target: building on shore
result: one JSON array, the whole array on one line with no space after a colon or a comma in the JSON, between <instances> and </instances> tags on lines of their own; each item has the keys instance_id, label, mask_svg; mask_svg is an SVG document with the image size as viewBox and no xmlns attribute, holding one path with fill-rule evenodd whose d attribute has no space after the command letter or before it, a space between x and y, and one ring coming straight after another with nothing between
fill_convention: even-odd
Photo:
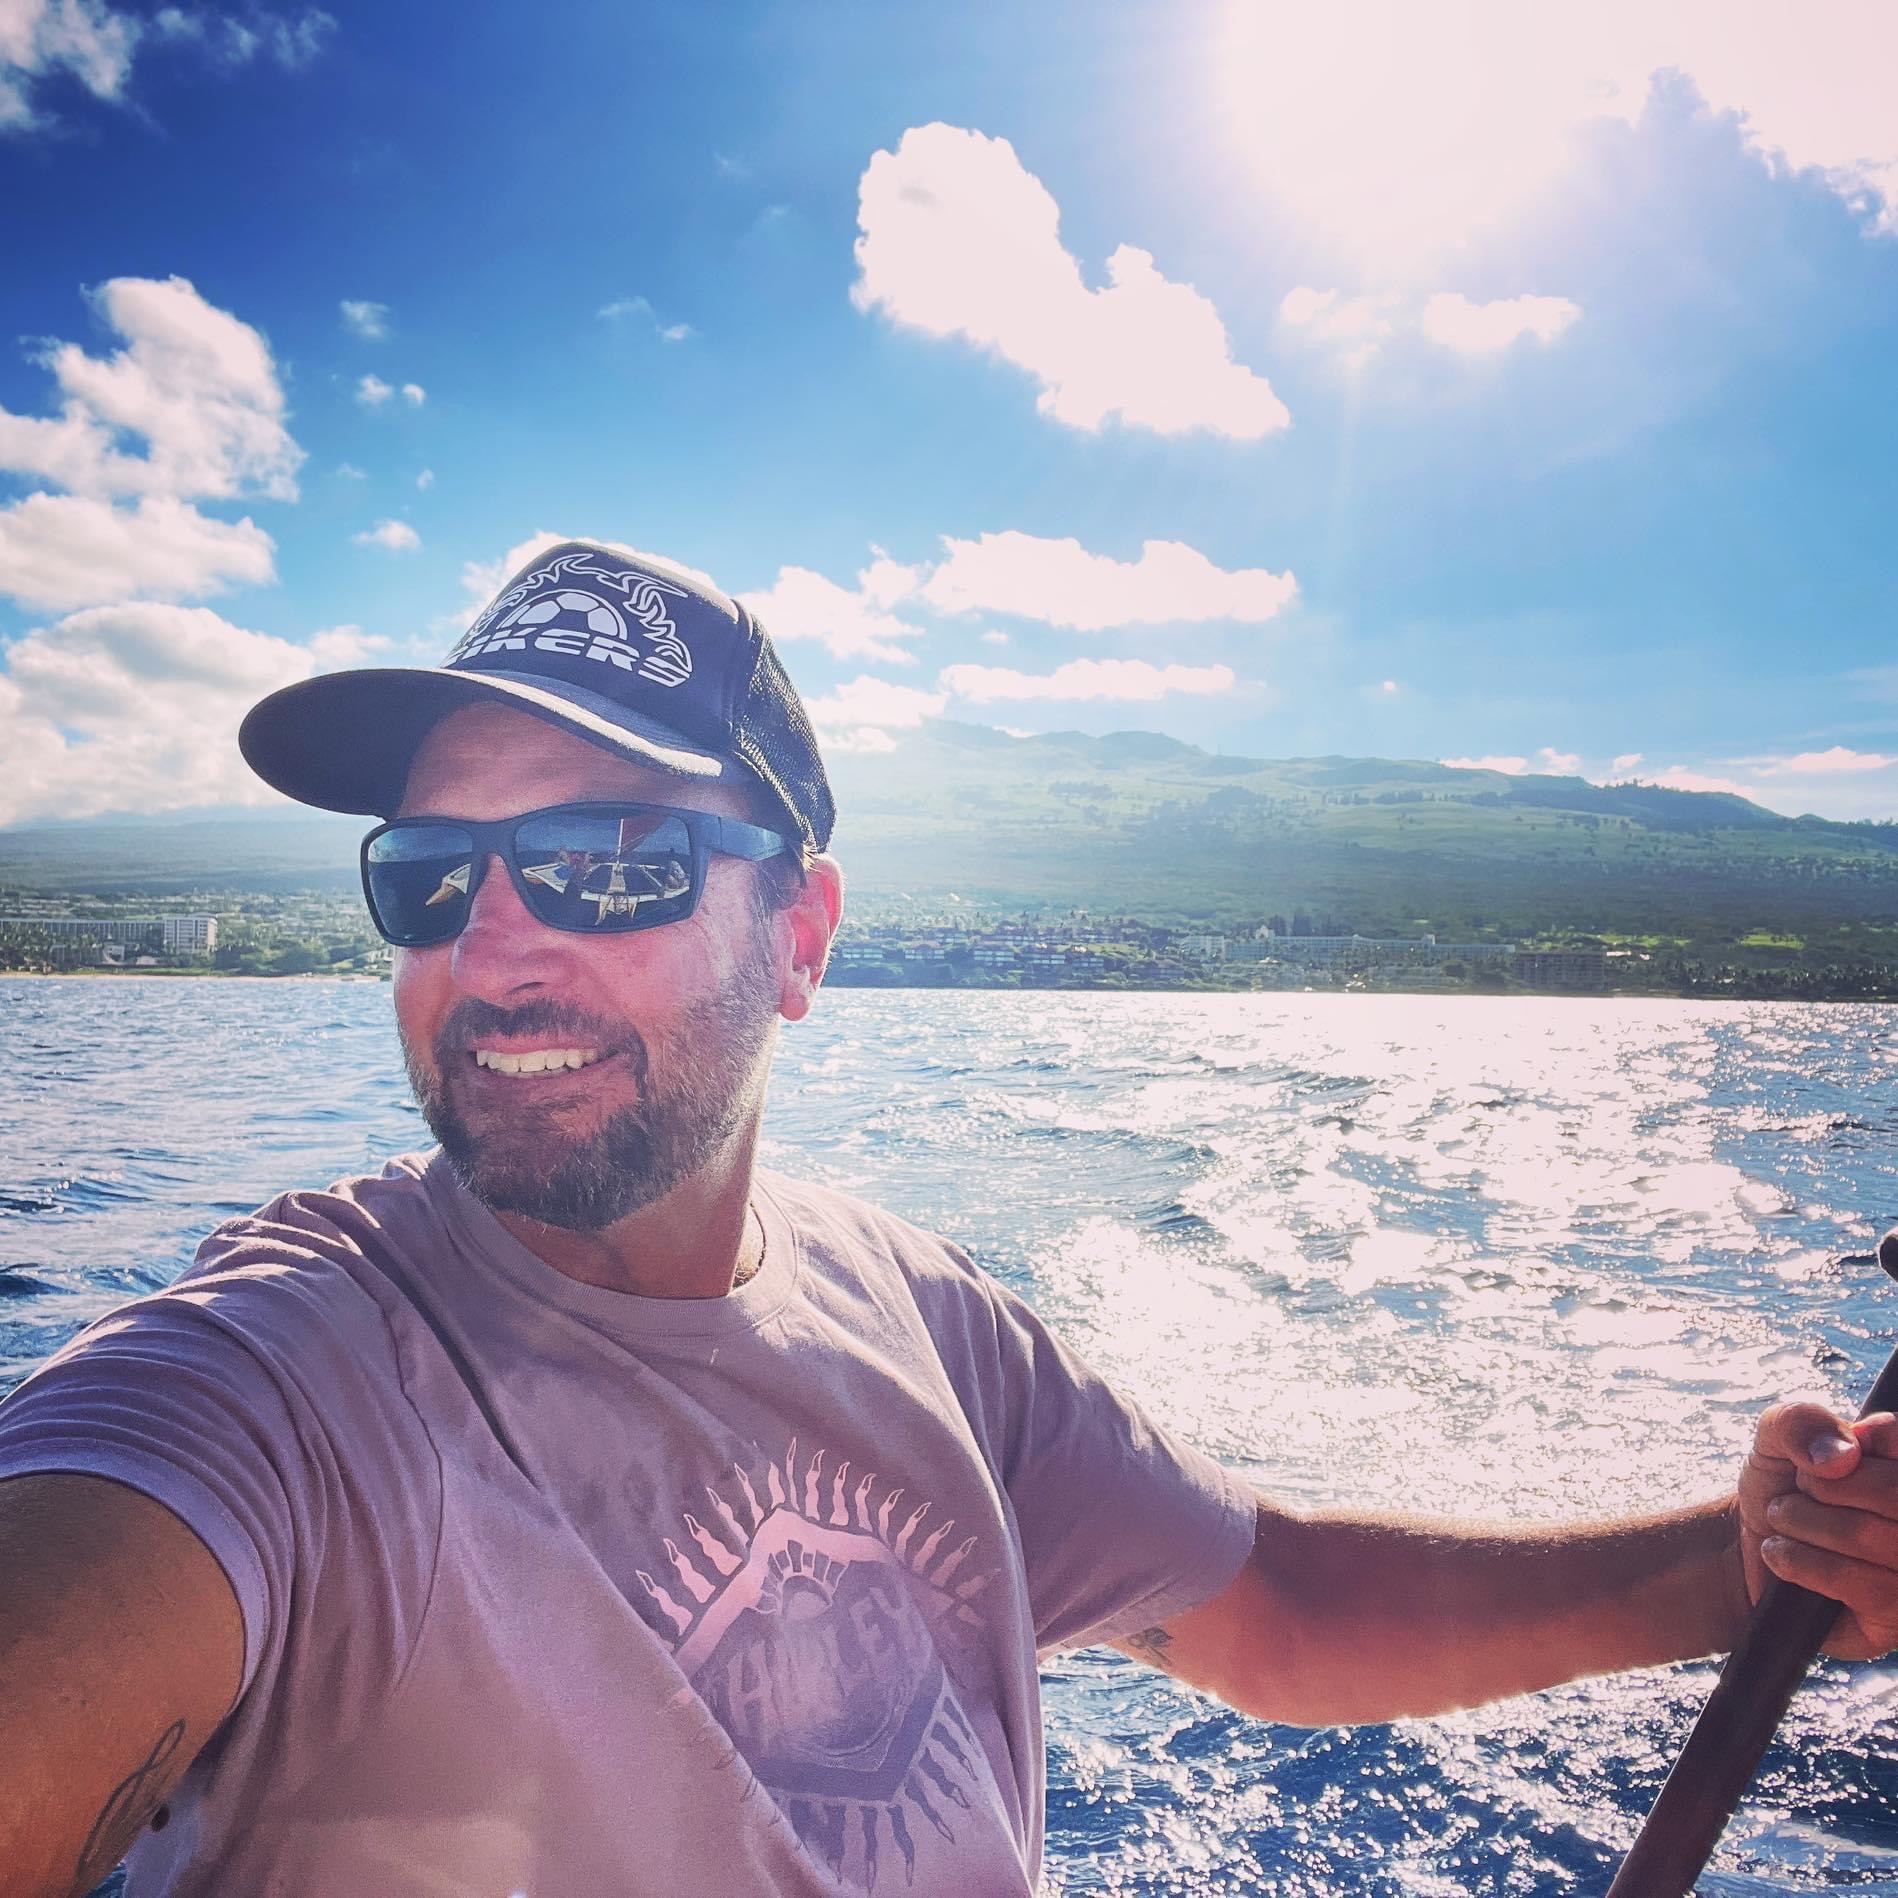
<instances>
[{"instance_id":1,"label":"building on shore","mask_svg":"<svg viewBox=\"0 0 1898 1898\"><path fill-rule=\"evenodd\" d=\"M1513 960L1510 973L1525 985L1546 990L1602 990L1606 985L1606 953L1601 950L1521 951Z\"/></svg>"},{"instance_id":2,"label":"building on shore","mask_svg":"<svg viewBox=\"0 0 1898 1898\"><path fill-rule=\"evenodd\" d=\"M0 914L0 927L38 930L57 939L92 941L101 944L118 944L138 948L154 948L166 954L211 953L217 948L218 918L208 915L172 915L136 918L79 918L68 915Z\"/></svg>"},{"instance_id":3,"label":"building on shore","mask_svg":"<svg viewBox=\"0 0 1898 1898\"><path fill-rule=\"evenodd\" d=\"M1354 933L1349 936L1313 936L1281 935L1265 930L1258 939L1261 957L1322 968L1363 969L1378 965L1411 963L1438 964L1456 959L1464 962L1506 960L1517 956L1513 943L1446 943L1429 934L1416 938L1368 938Z\"/></svg>"},{"instance_id":4,"label":"building on shore","mask_svg":"<svg viewBox=\"0 0 1898 1898\"><path fill-rule=\"evenodd\" d=\"M1229 959L1230 945L1226 936L1211 934L1187 934L1176 938L1176 946L1182 955L1204 964L1224 963Z\"/></svg>"}]
</instances>

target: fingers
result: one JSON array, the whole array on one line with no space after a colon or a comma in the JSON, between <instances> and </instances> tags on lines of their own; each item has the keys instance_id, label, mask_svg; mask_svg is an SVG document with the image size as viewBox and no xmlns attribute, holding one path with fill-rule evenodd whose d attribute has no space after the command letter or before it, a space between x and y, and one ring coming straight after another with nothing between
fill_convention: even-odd
<instances>
[{"instance_id":1,"label":"fingers","mask_svg":"<svg viewBox=\"0 0 1898 1898\"><path fill-rule=\"evenodd\" d=\"M1862 1502L1898 1483L1898 1418L1884 1412L1846 1427L1856 1452L1850 1459L1841 1455L1801 1460L1771 1460L1761 1465L1778 1476L1777 1488L1796 1487L1826 1499Z\"/></svg>"},{"instance_id":2,"label":"fingers","mask_svg":"<svg viewBox=\"0 0 1898 1898\"><path fill-rule=\"evenodd\" d=\"M1789 1492L1773 1499L1764 1509L1769 1541L1787 1541L1891 1570L1898 1570L1898 1518L1864 1509L1821 1502L1802 1493ZM1898 1576L1887 1573L1884 1584L1888 1592L1898 1596Z\"/></svg>"},{"instance_id":3,"label":"fingers","mask_svg":"<svg viewBox=\"0 0 1898 1898\"><path fill-rule=\"evenodd\" d=\"M1774 1460L1789 1462L1804 1474L1834 1477L1850 1472L1860 1462L1861 1448L1852 1425L1821 1404L1802 1402L1773 1407L1764 1413L1757 1428L1752 1454L1755 1461Z\"/></svg>"},{"instance_id":4,"label":"fingers","mask_svg":"<svg viewBox=\"0 0 1898 1898\"><path fill-rule=\"evenodd\" d=\"M1888 1651L1898 1639L1898 1602L1894 1601L1893 1578L1890 1568L1786 1537L1770 1536L1760 1546L1761 1557L1774 1575L1842 1603L1850 1616L1834 1627L1826 1650L1844 1658L1867 1658Z\"/></svg>"}]
</instances>

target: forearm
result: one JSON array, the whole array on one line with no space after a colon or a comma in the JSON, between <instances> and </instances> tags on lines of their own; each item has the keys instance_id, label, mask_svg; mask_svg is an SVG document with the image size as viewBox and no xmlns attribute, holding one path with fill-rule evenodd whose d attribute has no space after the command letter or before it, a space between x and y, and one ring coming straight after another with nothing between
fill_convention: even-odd
<instances>
[{"instance_id":1,"label":"forearm","mask_svg":"<svg viewBox=\"0 0 1898 1898\"><path fill-rule=\"evenodd\" d=\"M1257 1711L1306 1724L1350 1723L1432 1713L1545 1687L1576 1677L1725 1651L1745 1622L1746 1600L1731 1504L1713 1504L1663 1517L1562 1528L1527 1528L1408 1519L1299 1516L1264 1501L1253 1565L1265 1596L1250 1680L1236 1684Z\"/></svg>"}]
</instances>

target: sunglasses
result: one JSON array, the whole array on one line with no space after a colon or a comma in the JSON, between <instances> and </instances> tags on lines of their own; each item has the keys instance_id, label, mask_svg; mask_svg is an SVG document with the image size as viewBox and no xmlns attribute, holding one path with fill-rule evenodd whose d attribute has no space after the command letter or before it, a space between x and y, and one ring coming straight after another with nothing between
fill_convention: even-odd
<instances>
[{"instance_id":1,"label":"sunglasses","mask_svg":"<svg viewBox=\"0 0 1898 1898\"><path fill-rule=\"evenodd\" d=\"M730 817L645 804L589 802L554 806L487 823L428 816L400 817L371 831L361 845L362 880L371 918L384 940L411 949L446 942L462 931L491 857L498 855L529 914L547 927L583 934L630 933L689 917L700 898L711 853L759 862L787 852L791 844L779 833Z\"/></svg>"}]
</instances>

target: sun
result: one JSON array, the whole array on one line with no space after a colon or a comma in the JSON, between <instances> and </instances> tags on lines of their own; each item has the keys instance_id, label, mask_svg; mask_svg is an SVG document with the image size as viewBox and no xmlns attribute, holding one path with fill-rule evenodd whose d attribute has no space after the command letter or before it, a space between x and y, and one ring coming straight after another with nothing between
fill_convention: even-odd
<instances>
[{"instance_id":1,"label":"sun","mask_svg":"<svg viewBox=\"0 0 1898 1898\"><path fill-rule=\"evenodd\" d=\"M1422 279L1450 252L1504 223L1524 209L1572 159L1576 127L1590 117L1638 110L1647 78L1638 50L1577 9L1520 5L1518 0L1330 0L1236 0L1226 9L1215 46L1214 84L1230 153L1254 188L1298 217L1344 268L1380 285Z\"/></svg>"}]
</instances>

